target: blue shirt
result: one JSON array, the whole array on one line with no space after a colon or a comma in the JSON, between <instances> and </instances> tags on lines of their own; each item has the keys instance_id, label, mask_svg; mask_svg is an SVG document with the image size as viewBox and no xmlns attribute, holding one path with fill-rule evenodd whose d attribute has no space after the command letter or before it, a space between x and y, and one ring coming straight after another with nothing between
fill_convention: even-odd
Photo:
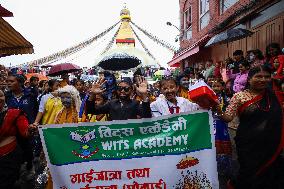
<instances>
[{"instance_id":1,"label":"blue shirt","mask_svg":"<svg viewBox=\"0 0 284 189\"><path fill-rule=\"evenodd\" d=\"M38 107L37 96L30 92L25 90L23 90L23 95L19 98L17 99L12 92L7 92L5 96L6 96L6 103L8 107L8 108L15 109L20 109L25 113L30 124L34 123L38 111Z\"/></svg>"}]
</instances>

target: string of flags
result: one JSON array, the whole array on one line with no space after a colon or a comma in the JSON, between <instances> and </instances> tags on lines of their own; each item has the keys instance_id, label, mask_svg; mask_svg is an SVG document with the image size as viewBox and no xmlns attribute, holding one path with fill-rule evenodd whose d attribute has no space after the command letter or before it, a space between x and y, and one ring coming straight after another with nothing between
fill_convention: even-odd
<instances>
[{"instance_id":1,"label":"string of flags","mask_svg":"<svg viewBox=\"0 0 284 189\"><path fill-rule=\"evenodd\" d=\"M31 67L42 65L48 63L52 61L54 62L58 60L69 56L83 49L91 44L97 40L105 35L121 22L118 22L116 23L101 33L80 43L64 50L58 52L42 58L25 63L20 65L20 66L24 66L27 65Z\"/></svg>"},{"instance_id":2,"label":"string of flags","mask_svg":"<svg viewBox=\"0 0 284 189\"><path fill-rule=\"evenodd\" d=\"M150 57L157 62L159 66L161 66L156 59L149 50L138 35L132 27L133 26L130 26L134 34L138 40L140 44L141 44L143 48Z\"/></svg>"},{"instance_id":3,"label":"string of flags","mask_svg":"<svg viewBox=\"0 0 284 189\"><path fill-rule=\"evenodd\" d=\"M175 47L166 42L162 40L150 33L140 27L133 22L131 21L130 20L131 24L132 24L138 29L151 39L157 43L173 52L175 52L178 50Z\"/></svg>"},{"instance_id":4,"label":"string of flags","mask_svg":"<svg viewBox=\"0 0 284 189\"><path fill-rule=\"evenodd\" d=\"M109 42L107 46L101 54L101 55L107 52L112 46L113 45L116 38L119 32L121 26L120 26L113 37L112 38Z\"/></svg>"}]
</instances>

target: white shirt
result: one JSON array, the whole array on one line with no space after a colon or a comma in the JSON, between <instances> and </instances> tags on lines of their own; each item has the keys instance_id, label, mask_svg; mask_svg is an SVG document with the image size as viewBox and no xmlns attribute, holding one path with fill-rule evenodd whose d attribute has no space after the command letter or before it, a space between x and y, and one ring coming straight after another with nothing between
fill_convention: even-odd
<instances>
[{"instance_id":1,"label":"white shirt","mask_svg":"<svg viewBox=\"0 0 284 189\"><path fill-rule=\"evenodd\" d=\"M42 96L39 106L39 112L43 113L45 108L45 105L47 101L50 97L52 97L54 96L50 93L47 94L43 96Z\"/></svg>"},{"instance_id":2,"label":"white shirt","mask_svg":"<svg viewBox=\"0 0 284 189\"><path fill-rule=\"evenodd\" d=\"M173 113L179 113L186 112L195 111L199 109L199 105L191 102L189 100L182 97L176 97L177 103L177 105L176 106L172 103L167 100L163 97L159 97L156 101L151 103L150 105L153 117L158 117L164 115L170 115L171 113L169 109L171 107L173 107L174 111ZM180 107L179 108L179 112L176 112L176 107Z\"/></svg>"}]
</instances>

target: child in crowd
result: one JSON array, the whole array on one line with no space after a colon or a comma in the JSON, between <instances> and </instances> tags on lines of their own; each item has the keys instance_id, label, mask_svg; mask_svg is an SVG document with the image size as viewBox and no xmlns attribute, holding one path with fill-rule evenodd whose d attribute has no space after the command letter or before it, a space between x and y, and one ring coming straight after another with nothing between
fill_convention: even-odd
<instances>
[{"instance_id":1,"label":"child in crowd","mask_svg":"<svg viewBox=\"0 0 284 189\"><path fill-rule=\"evenodd\" d=\"M108 115L106 114L102 114L96 115L92 114L88 114L86 117L86 120L82 120L82 122L86 122L87 121L92 122L103 121L107 121L108 119ZM96 106L100 106L104 105L107 101L107 97L105 95L101 94L96 94L95 99L95 104Z\"/></svg>"},{"instance_id":2,"label":"child in crowd","mask_svg":"<svg viewBox=\"0 0 284 189\"><path fill-rule=\"evenodd\" d=\"M208 85L208 86L212 87L213 81L214 83L215 77L212 75L208 77L206 82Z\"/></svg>"},{"instance_id":3,"label":"child in crowd","mask_svg":"<svg viewBox=\"0 0 284 189\"><path fill-rule=\"evenodd\" d=\"M74 80L73 83L74 86L78 91L79 92L81 101L83 101L86 95L85 88L85 82L82 80Z\"/></svg>"},{"instance_id":4,"label":"child in crowd","mask_svg":"<svg viewBox=\"0 0 284 189\"><path fill-rule=\"evenodd\" d=\"M218 118L218 116L213 114L213 122L215 130L215 140L217 165L218 171L220 177L219 181L221 179L225 179L224 182L227 182L231 175L232 152L232 145L230 140L230 136L228 130L228 124L222 120ZM225 93L225 83L220 79L216 79L212 84L212 88L218 97L218 99L221 105L222 110L225 111L226 108L228 104L229 100Z\"/></svg>"}]
</instances>

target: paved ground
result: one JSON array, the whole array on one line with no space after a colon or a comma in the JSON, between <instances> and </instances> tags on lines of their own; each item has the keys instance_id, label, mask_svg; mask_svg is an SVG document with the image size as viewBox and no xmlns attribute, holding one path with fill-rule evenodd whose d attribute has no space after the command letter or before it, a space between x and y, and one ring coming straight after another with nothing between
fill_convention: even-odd
<instances>
[{"instance_id":1,"label":"paved ground","mask_svg":"<svg viewBox=\"0 0 284 189\"><path fill-rule=\"evenodd\" d=\"M37 181L40 181L44 179L45 178L38 180L39 177L38 176L43 173L45 166L45 162L41 162L38 157L33 163L33 167L32 171L26 171L25 166L23 164L20 172L20 177L16 184L15 189L43 189L45 188L43 184ZM43 176L45 176L44 174Z\"/></svg>"}]
</instances>

